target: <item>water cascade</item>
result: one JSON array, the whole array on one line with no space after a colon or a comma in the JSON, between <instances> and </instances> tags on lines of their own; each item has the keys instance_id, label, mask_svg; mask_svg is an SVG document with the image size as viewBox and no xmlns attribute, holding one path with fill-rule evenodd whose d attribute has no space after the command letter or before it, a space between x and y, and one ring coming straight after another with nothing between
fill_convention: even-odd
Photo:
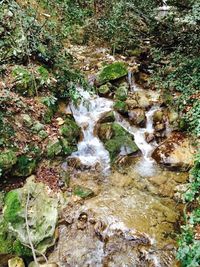
<instances>
[{"instance_id":1,"label":"water cascade","mask_svg":"<svg viewBox=\"0 0 200 267\"><path fill-rule=\"evenodd\" d=\"M78 87L78 91L81 97L81 103L77 106L71 103L71 108L74 117L77 123L82 129L83 137L82 141L78 145L78 151L74 152L69 158L78 158L84 166L93 167L100 163L103 173L108 173L110 166L110 160L108 151L104 147L102 143L99 138L94 136L94 128L98 121L105 113L109 112L112 108L113 102L110 100L96 96L97 95L92 95L88 92Z\"/></svg>"}]
</instances>

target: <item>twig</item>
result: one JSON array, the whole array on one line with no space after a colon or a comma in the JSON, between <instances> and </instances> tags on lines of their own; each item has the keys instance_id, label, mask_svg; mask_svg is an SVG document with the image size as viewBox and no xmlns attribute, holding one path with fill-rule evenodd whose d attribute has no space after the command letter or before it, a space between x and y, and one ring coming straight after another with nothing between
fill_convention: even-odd
<instances>
[{"instance_id":1,"label":"twig","mask_svg":"<svg viewBox=\"0 0 200 267\"><path fill-rule=\"evenodd\" d=\"M28 190L27 200L26 202L25 213L25 217L26 227L29 243L31 248L34 261L36 264L36 266L39 266L36 256L35 250L31 239L29 227L28 220L28 210L29 202L30 194Z\"/></svg>"}]
</instances>

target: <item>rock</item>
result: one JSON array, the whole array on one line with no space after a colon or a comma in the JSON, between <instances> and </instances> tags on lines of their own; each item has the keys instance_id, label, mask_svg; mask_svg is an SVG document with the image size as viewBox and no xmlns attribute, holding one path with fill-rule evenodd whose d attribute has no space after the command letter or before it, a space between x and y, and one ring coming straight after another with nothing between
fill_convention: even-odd
<instances>
[{"instance_id":1,"label":"rock","mask_svg":"<svg viewBox=\"0 0 200 267\"><path fill-rule=\"evenodd\" d=\"M151 103L150 96L146 93L145 95L144 92L141 92L139 91L135 93L134 94L130 99L129 97L126 101L126 102L128 106L128 109L131 110L137 107L143 108L147 108L150 107Z\"/></svg>"},{"instance_id":2,"label":"rock","mask_svg":"<svg viewBox=\"0 0 200 267\"><path fill-rule=\"evenodd\" d=\"M154 127L156 132L159 132L164 130L165 128L165 124L163 123L157 123Z\"/></svg>"},{"instance_id":3,"label":"rock","mask_svg":"<svg viewBox=\"0 0 200 267\"><path fill-rule=\"evenodd\" d=\"M107 82L115 80L125 76L128 74L128 70L127 67L124 62L116 62L114 63L113 63L104 67L100 72L98 75L97 80L97 84L101 85Z\"/></svg>"},{"instance_id":4,"label":"rock","mask_svg":"<svg viewBox=\"0 0 200 267\"><path fill-rule=\"evenodd\" d=\"M114 122L115 120L114 112L112 111L110 111L106 113L102 116L102 118L97 122L100 123Z\"/></svg>"},{"instance_id":5,"label":"rock","mask_svg":"<svg viewBox=\"0 0 200 267\"><path fill-rule=\"evenodd\" d=\"M16 153L11 150L6 150L8 151L1 152L0 155L0 169L5 170L11 169L13 165L15 165L17 161L17 158Z\"/></svg>"},{"instance_id":6,"label":"rock","mask_svg":"<svg viewBox=\"0 0 200 267\"><path fill-rule=\"evenodd\" d=\"M21 155L23 156L18 157L17 162L15 166L15 171L14 169L13 175L19 177L26 177L31 175L35 169L36 167L36 160L35 160L32 158L25 155Z\"/></svg>"},{"instance_id":7,"label":"rock","mask_svg":"<svg viewBox=\"0 0 200 267\"><path fill-rule=\"evenodd\" d=\"M127 115L128 113L128 104L127 106L126 102L120 101L116 101L118 102L115 102L114 106L114 110L115 110L121 114L123 115Z\"/></svg>"},{"instance_id":8,"label":"rock","mask_svg":"<svg viewBox=\"0 0 200 267\"><path fill-rule=\"evenodd\" d=\"M99 95L104 96L105 96L110 93L110 86L109 88L108 84L105 84L101 86L98 88L98 91Z\"/></svg>"},{"instance_id":9,"label":"rock","mask_svg":"<svg viewBox=\"0 0 200 267\"><path fill-rule=\"evenodd\" d=\"M98 131L98 135L101 140L104 144L106 148L109 152L110 153L111 161L114 162L118 156L131 155L134 153L138 152L139 150L136 144L135 144L133 136L131 135L125 130L117 123L103 123L105 124L101 124Z\"/></svg>"},{"instance_id":10,"label":"rock","mask_svg":"<svg viewBox=\"0 0 200 267\"><path fill-rule=\"evenodd\" d=\"M78 185L76 185L73 190L74 194L84 199L92 197L94 194L94 192L90 189L89 188Z\"/></svg>"},{"instance_id":11,"label":"rock","mask_svg":"<svg viewBox=\"0 0 200 267\"><path fill-rule=\"evenodd\" d=\"M173 132L163 143L156 148L152 154L152 159L153 157L156 161L156 162L172 170L181 171L185 171L189 169L193 164L194 156L194 149L191 145L189 139L183 134L179 132Z\"/></svg>"},{"instance_id":12,"label":"rock","mask_svg":"<svg viewBox=\"0 0 200 267\"><path fill-rule=\"evenodd\" d=\"M31 117L27 114L23 114L22 117L23 122L26 127L31 127L33 124Z\"/></svg>"},{"instance_id":13,"label":"rock","mask_svg":"<svg viewBox=\"0 0 200 267\"><path fill-rule=\"evenodd\" d=\"M32 131L37 133L44 129L44 125L38 121L36 121L33 125L31 129Z\"/></svg>"},{"instance_id":14,"label":"rock","mask_svg":"<svg viewBox=\"0 0 200 267\"><path fill-rule=\"evenodd\" d=\"M162 110L158 110L154 112L153 117L153 121L154 125L157 123L162 123L164 120L163 115L164 117L164 114Z\"/></svg>"},{"instance_id":15,"label":"rock","mask_svg":"<svg viewBox=\"0 0 200 267\"><path fill-rule=\"evenodd\" d=\"M127 99L128 93L128 84L124 82L125 83L123 83L116 89L115 94L115 98L121 101L125 101Z\"/></svg>"},{"instance_id":16,"label":"rock","mask_svg":"<svg viewBox=\"0 0 200 267\"><path fill-rule=\"evenodd\" d=\"M79 138L80 134L80 128L73 119L69 118L67 118L66 120L65 118L65 123L61 126L59 130L60 134L64 137L72 144L76 144Z\"/></svg>"},{"instance_id":17,"label":"rock","mask_svg":"<svg viewBox=\"0 0 200 267\"><path fill-rule=\"evenodd\" d=\"M35 262L31 262L28 266L29 267L57 267L59 266L55 263L42 263L36 264Z\"/></svg>"},{"instance_id":18,"label":"rock","mask_svg":"<svg viewBox=\"0 0 200 267\"><path fill-rule=\"evenodd\" d=\"M27 224L25 218L25 214L27 213L30 237L34 247L39 253L45 253L46 249L54 244L55 240L54 234L58 217L58 203L63 201L62 196L58 194L54 195L49 193L49 187L48 187L42 183L35 182L35 177L31 175L27 180L26 184L21 188L8 192L5 198L5 205L3 211L3 217L1 223L0 248L0 253L6 253L17 254L21 256L32 256L32 252L28 247L30 244L29 237L27 233ZM28 205L28 210L26 210L26 205Z\"/></svg>"},{"instance_id":19,"label":"rock","mask_svg":"<svg viewBox=\"0 0 200 267\"><path fill-rule=\"evenodd\" d=\"M16 258L13 258L9 260L8 261L8 267L25 267L25 265L23 261L24 260L18 257L14 257Z\"/></svg>"},{"instance_id":20,"label":"rock","mask_svg":"<svg viewBox=\"0 0 200 267\"><path fill-rule=\"evenodd\" d=\"M134 109L129 112L128 111L129 119L130 123L133 125L139 126L141 127L145 127L146 121L145 111L143 109L139 108L136 108Z\"/></svg>"},{"instance_id":21,"label":"rock","mask_svg":"<svg viewBox=\"0 0 200 267\"><path fill-rule=\"evenodd\" d=\"M71 145L69 141L65 138L61 138L62 151L63 151L65 155L71 155L72 152L76 151L77 147L73 145Z\"/></svg>"},{"instance_id":22,"label":"rock","mask_svg":"<svg viewBox=\"0 0 200 267\"><path fill-rule=\"evenodd\" d=\"M38 135L42 140L48 137L48 133L44 130L41 130L38 134Z\"/></svg>"},{"instance_id":23,"label":"rock","mask_svg":"<svg viewBox=\"0 0 200 267\"><path fill-rule=\"evenodd\" d=\"M54 139L49 141L48 145L47 146L47 156L51 158L52 158L60 154L62 150L62 147L59 140L56 138Z\"/></svg>"},{"instance_id":24,"label":"rock","mask_svg":"<svg viewBox=\"0 0 200 267\"><path fill-rule=\"evenodd\" d=\"M148 143L152 142L155 138L154 134L152 133L145 133L145 138L147 143Z\"/></svg>"}]
</instances>

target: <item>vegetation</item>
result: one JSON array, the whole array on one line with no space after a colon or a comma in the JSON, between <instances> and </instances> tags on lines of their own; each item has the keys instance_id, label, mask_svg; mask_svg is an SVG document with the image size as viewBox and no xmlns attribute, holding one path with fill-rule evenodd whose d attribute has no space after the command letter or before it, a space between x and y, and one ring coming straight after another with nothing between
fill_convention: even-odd
<instances>
[{"instance_id":1,"label":"vegetation","mask_svg":"<svg viewBox=\"0 0 200 267\"><path fill-rule=\"evenodd\" d=\"M165 101L169 107L173 107L180 115L179 128L192 134L197 145L200 134L200 22L200 2L196 0L167 0L170 10L164 13L158 10L163 3L158 0L91 0L87 1L83 0L48 0L21 1L17 0L2 0L0 4L0 151L0 178L3 183L12 176L25 178L33 174L47 174L51 179L50 167L52 159L69 155L76 150L77 142L80 136L80 129L70 115L62 114L61 124L59 121L61 113L58 112L58 104L61 100L77 102L80 96L76 90L77 83L86 89L90 88L83 75L72 67L74 59L67 50L67 44L103 44L108 47L113 54L120 53L126 56L133 56L139 66L139 70L152 78L148 80L148 85L154 89L162 89ZM182 266L193 267L200 265L200 205L199 201L200 183L200 158L199 153L196 157L195 164L190 174L191 178L190 184L184 198L186 204L185 213L185 221L179 241L178 259L182 262ZM19 255L31 255L30 244L25 229L19 229L19 222L25 224L25 201L28 192L11 191L5 199L6 207L0 225L0 235L1 253L13 253ZM119 125L112 123L112 136L110 140L103 140L113 161L120 152L122 144L126 145L132 153L138 150L132 138ZM98 77L97 82L100 95L105 95L111 93L109 81L122 77L127 74L127 66L119 61L103 68ZM48 221L48 210L45 218L30 218L34 224L45 220L45 227L51 226L50 236L45 235L47 229L41 229L43 240L31 241L42 252L46 250L47 244L42 247L38 246L48 237L54 243L52 238L57 218L57 213L53 222ZM122 114L128 114L128 109L125 101L127 97L127 88L122 86L116 93L114 109ZM74 194L86 198L92 194L88 188L74 188ZM32 208L37 209L39 203L34 203ZM44 159L49 163L41 166ZM35 194L30 191L31 197Z\"/></svg>"}]
</instances>

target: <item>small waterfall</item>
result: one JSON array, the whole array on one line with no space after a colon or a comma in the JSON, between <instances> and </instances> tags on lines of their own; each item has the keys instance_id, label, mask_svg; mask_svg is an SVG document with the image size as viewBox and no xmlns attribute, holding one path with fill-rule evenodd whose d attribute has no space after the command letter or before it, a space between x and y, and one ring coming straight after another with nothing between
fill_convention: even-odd
<instances>
[{"instance_id":1,"label":"small waterfall","mask_svg":"<svg viewBox=\"0 0 200 267\"><path fill-rule=\"evenodd\" d=\"M115 113L115 115L116 121L126 130L131 134L134 136L135 142L138 147L141 151L143 156L136 166L136 168L140 175L149 176L153 175L155 172L155 163L153 159L152 160L151 155L157 144L155 142L151 144L147 143L145 136L146 132L150 134L154 132L153 123L153 115L155 111L159 109L159 106L153 106L150 110L146 112L146 117L147 121L146 124L146 128L139 128L135 126L131 126L129 122L120 115L121 114Z\"/></svg>"},{"instance_id":2,"label":"small waterfall","mask_svg":"<svg viewBox=\"0 0 200 267\"><path fill-rule=\"evenodd\" d=\"M112 110L113 102L110 100L100 97L91 94L81 88L77 88L81 97L81 102L78 107L77 107L71 103L71 109L74 117L77 123L81 127L83 134L83 139L78 145L78 151L74 152L69 158L78 158L82 164L90 167L94 167L98 164L101 165L102 172L105 174L109 171L110 165L110 159L108 151L104 147L102 143L99 138L94 136L94 129L96 124L103 114Z\"/></svg>"},{"instance_id":3,"label":"small waterfall","mask_svg":"<svg viewBox=\"0 0 200 267\"><path fill-rule=\"evenodd\" d=\"M128 82L130 89L131 92L135 92L140 90L140 88L136 85L134 76L131 70L130 72L129 70L128 75Z\"/></svg>"}]
</instances>

